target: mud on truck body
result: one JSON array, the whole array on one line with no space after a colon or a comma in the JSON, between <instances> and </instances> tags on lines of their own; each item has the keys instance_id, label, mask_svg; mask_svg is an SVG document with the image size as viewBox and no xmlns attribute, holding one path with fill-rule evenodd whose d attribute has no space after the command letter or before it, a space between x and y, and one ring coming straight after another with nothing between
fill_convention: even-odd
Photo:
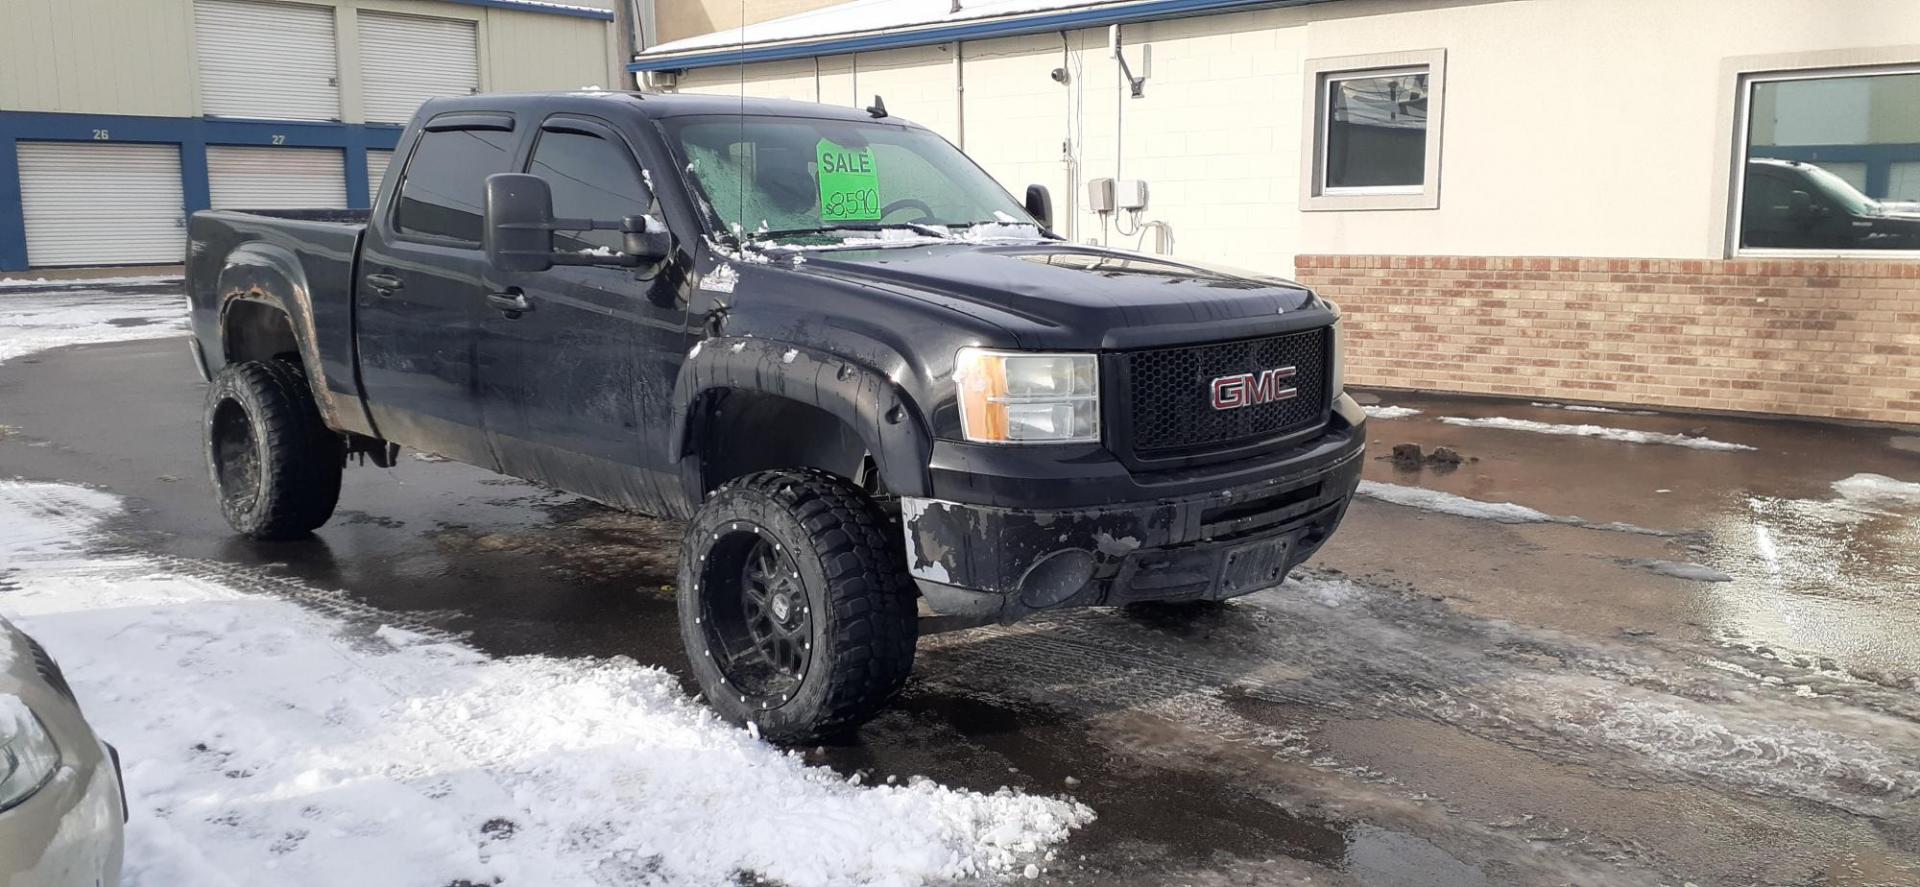
<instances>
[{"instance_id":1,"label":"mud on truck body","mask_svg":"<svg viewBox=\"0 0 1920 887\"><path fill-rule=\"evenodd\" d=\"M1292 282L1065 241L1054 234L1044 188L1018 202L939 135L885 114L801 103L612 93L475 96L427 102L404 132L371 212L198 212L191 218L188 275L196 360L208 380L205 451L222 512L239 533L262 540L303 536L330 518L350 458L391 467L401 447L429 451L624 509L686 521L676 598L689 667L715 710L778 741L806 741L865 721L904 685L919 632L1015 621L1040 610L1153 601L1215 601L1275 586L1334 532L1358 482L1365 414L1341 391L1338 308Z\"/></svg>"}]
</instances>

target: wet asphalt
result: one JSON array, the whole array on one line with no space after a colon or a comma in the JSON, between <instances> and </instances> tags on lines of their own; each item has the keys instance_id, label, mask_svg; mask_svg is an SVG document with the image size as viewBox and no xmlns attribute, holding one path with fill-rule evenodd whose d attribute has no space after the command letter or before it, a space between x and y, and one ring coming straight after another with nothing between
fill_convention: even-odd
<instances>
[{"instance_id":1,"label":"wet asphalt","mask_svg":"<svg viewBox=\"0 0 1920 887\"><path fill-rule=\"evenodd\" d=\"M1452 447L1470 460L1450 471L1369 460L1367 479L1522 505L1582 522L1504 524L1362 499L1331 544L1290 583L1186 620L1097 609L922 639L914 682L896 706L850 739L808 752L810 760L875 779L924 775L961 787L1072 793L1100 815L1062 848L1039 883L1173 885L1920 884L1920 506L1845 501L1831 484L1861 472L1920 482L1920 432L1691 415L1584 414L1518 402L1379 392L1382 402L1421 409L1421 416L1370 423L1376 454L1400 442ZM684 673L672 609L678 528L457 464L405 454L398 469L351 468L336 517L311 540L267 545L236 540L217 516L200 456L201 388L181 338L61 349L0 364L0 476L85 483L129 497L117 540L231 584L364 619L455 633L493 656L627 657ZM1727 453L1443 424L1441 416L1510 418L1700 434L1757 448ZM1660 564L1696 564L1728 581L1675 578Z\"/></svg>"}]
</instances>

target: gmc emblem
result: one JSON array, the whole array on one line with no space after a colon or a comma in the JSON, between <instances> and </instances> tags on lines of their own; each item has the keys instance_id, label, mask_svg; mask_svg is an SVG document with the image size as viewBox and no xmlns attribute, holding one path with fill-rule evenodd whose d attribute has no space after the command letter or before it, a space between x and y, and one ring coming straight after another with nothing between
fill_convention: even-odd
<instances>
[{"instance_id":1,"label":"gmc emblem","mask_svg":"<svg viewBox=\"0 0 1920 887\"><path fill-rule=\"evenodd\" d=\"M1291 399L1298 395L1297 387L1283 386L1284 381L1297 376L1297 367L1289 366L1263 370L1257 373L1246 373L1215 378L1210 385L1212 407L1217 410L1227 410Z\"/></svg>"}]
</instances>

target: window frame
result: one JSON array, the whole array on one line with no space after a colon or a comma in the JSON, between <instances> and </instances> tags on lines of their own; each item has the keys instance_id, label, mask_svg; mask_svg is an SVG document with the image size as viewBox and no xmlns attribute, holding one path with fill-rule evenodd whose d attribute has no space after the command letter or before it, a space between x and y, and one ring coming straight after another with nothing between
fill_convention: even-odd
<instances>
[{"instance_id":1,"label":"window frame","mask_svg":"<svg viewBox=\"0 0 1920 887\"><path fill-rule=\"evenodd\" d=\"M534 166L541 142L549 132L581 135L600 139L614 146L626 155L629 169L648 195L648 204L640 215L660 216L661 206L658 191L636 146L620 129L604 118L569 111L553 112L542 119L532 134L532 140L516 164L517 171L535 176ZM560 211L555 207L556 216Z\"/></svg>"},{"instance_id":2,"label":"window frame","mask_svg":"<svg viewBox=\"0 0 1920 887\"><path fill-rule=\"evenodd\" d=\"M1446 51L1442 49L1309 59L1305 64L1305 110L1309 114L1302 153L1300 208L1304 211L1434 210L1439 207L1445 97ZM1423 73L1428 77L1428 112L1421 184L1417 186L1326 186L1332 89L1338 81Z\"/></svg>"},{"instance_id":3,"label":"window frame","mask_svg":"<svg viewBox=\"0 0 1920 887\"><path fill-rule=\"evenodd\" d=\"M1739 69L1734 71L1733 92L1734 108L1729 165L1725 247L1725 254L1733 258L1822 258L1920 260L1920 249L1864 249L1753 247L1744 246L1744 221L1754 91L1760 84L1812 80L1824 80L1895 75L1920 75L1920 61L1856 64L1816 64L1794 64L1795 58L1778 59L1771 69Z\"/></svg>"}]
</instances>

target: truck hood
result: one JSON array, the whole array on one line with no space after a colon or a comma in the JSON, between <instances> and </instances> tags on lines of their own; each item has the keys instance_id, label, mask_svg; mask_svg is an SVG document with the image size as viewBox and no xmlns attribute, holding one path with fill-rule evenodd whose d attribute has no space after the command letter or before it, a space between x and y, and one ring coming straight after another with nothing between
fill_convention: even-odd
<instances>
[{"instance_id":1,"label":"truck hood","mask_svg":"<svg viewBox=\"0 0 1920 887\"><path fill-rule=\"evenodd\" d=\"M1302 285L1282 279L1130 252L1052 242L989 245L933 242L908 246L807 251L795 272L839 279L957 309L993 323L1013 334L1022 348L1128 348L1245 337L1331 321L1326 306Z\"/></svg>"}]
</instances>

